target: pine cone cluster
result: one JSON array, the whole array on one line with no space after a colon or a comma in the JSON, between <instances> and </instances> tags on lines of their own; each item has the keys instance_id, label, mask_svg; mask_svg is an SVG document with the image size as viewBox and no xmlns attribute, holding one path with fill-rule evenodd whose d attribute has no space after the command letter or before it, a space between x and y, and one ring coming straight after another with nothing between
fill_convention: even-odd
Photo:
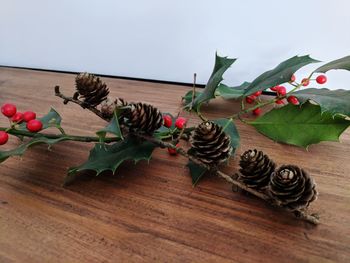
<instances>
[{"instance_id":1,"label":"pine cone cluster","mask_svg":"<svg viewBox=\"0 0 350 263\"><path fill-rule=\"evenodd\" d=\"M247 186L258 190L261 189L266 188L270 181L271 174L272 174L276 167L276 164L265 154L261 151L253 150L249 150L244 153L241 157L240 164L241 169L240 170L239 180L246 184Z\"/></svg>"},{"instance_id":2,"label":"pine cone cluster","mask_svg":"<svg viewBox=\"0 0 350 263\"><path fill-rule=\"evenodd\" d=\"M100 78L95 76L95 75L88 73L84 72L86 73L81 73L77 76L75 81L76 83L76 88L77 92L86 104L91 105L89 106L95 107L100 104L107 99L107 97L109 93L109 91L106 84L100 80Z\"/></svg>"},{"instance_id":3,"label":"pine cone cluster","mask_svg":"<svg viewBox=\"0 0 350 263\"><path fill-rule=\"evenodd\" d=\"M162 126L163 122L163 118L161 112L155 107L151 105L143 103L133 103L128 105L131 107L125 111L125 119L126 119L125 123L131 131L135 131L143 133L151 134Z\"/></svg>"},{"instance_id":4,"label":"pine cone cluster","mask_svg":"<svg viewBox=\"0 0 350 263\"><path fill-rule=\"evenodd\" d=\"M197 126L192 135L190 140L191 146L189 153L194 155L198 159L205 164L212 166L216 166L221 163L227 160L231 156L232 149L229 136L227 136L220 126L212 122L208 121L204 122Z\"/></svg>"},{"instance_id":5,"label":"pine cone cluster","mask_svg":"<svg viewBox=\"0 0 350 263\"><path fill-rule=\"evenodd\" d=\"M294 165L283 165L273 173L269 185L268 192L271 197L279 202L281 206L286 208L292 211L303 209L308 207L310 203L316 199L317 197L316 185L311 177L302 169Z\"/></svg>"},{"instance_id":6,"label":"pine cone cluster","mask_svg":"<svg viewBox=\"0 0 350 263\"><path fill-rule=\"evenodd\" d=\"M309 175L302 169L294 165L283 165L276 170L276 164L265 154L261 151L253 150L249 150L243 153L240 160L240 172L238 179L247 186L264 192L270 196L277 204L292 211L300 210L308 207L310 203L316 199L317 197L316 185L310 175Z\"/></svg>"}]
</instances>

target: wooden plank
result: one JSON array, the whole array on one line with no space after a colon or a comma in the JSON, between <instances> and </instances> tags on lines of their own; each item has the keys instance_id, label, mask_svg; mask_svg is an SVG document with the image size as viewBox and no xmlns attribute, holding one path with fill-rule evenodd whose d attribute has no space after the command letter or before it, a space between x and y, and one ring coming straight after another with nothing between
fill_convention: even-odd
<instances>
[{"instance_id":1,"label":"wooden plank","mask_svg":"<svg viewBox=\"0 0 350 263\"><path fill-rule=\"evenodd\" d=\"M185 166L186 161L182 156L172 157L163 149L156 150L152 163L141 162L135 166L131 163L122 165L116 175L106 174L99 177L88 175L67 188L62 188L61 183L68 167L74 166L84 161L92 144L65 142L54 146L50 152L43 145L32 149L22 158L12 158L1 164L0 174L0 262L135 262L146 261L169 262L347 262L350 257L350 186L349 182L350 160L349 154L350 138L349 130L341 138L341 143L323 143L309 147L309 151L272 142L247 125L238 123L241 139L241 146L237 151L237 155L250 148L257 148L264 151L279 164L298 164L311 173L317 181L320 197L312 206L312 210L320 213L322 223L316 227L294 219L290 215L270 206L254 197L232 192L230 186L224 181L215 177L206 178L198 187L193 188ZM89 135L106 124L92 114L73 105L64 106L60 100L53 95L53 86L59 84L64 93L73 94L74 75L16 69L0 68L0 103L10 101L16 103L21 111L32 109L42 116L52 106L62 114L64 127L68 133ZM180 97L190 88L179 86L105 78L113 96L118 96L130 101L142 101L154 104L162 110L176 114L180 108ZM228 115L239 108L236 102L216 100L204 109L204 113L212 118ZM237 158L224 170L233 174L238 166ZM18 141L11 137L11 142L0 149L15 147ZM184 113L193 125L200 121L194 117ZM6 121L1 117L0 126L6 125Z\"/></svg>"}]
</instances>

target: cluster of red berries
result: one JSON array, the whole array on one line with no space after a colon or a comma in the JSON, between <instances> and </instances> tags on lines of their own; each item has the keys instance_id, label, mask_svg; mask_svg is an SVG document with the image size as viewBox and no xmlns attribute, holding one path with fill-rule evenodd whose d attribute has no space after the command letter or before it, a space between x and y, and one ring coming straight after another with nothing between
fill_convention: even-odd
<instances>
[{"instance_id":1,"label":"cluster of red berries","mask_svg":"<svg viewBox=\"0 0 350 263\"><path fill-rule=\"evenodd\" d=\"M23 122L26 122L26 127L28 131L33 132L37 132L41 130L43 126L43 125L41 121L36 119L36 113L31 111L27 111L23 113L22 112L18 112L16 106L12 104L6 103L8 104L4 104L1 108L1 111L3 115L10 119L10 121L14 124L19 124ZM0 131L0 145L2 145L6 144L9 138L9 137L8 133L4 131Z\"/></svg>"},{"instance_id":2,"label":"cluster of red berries","mask_svg":"<svg viewBox=\"0 0 350 263\"><path fill-rule=\"evenodd\" d=\"M187 119L183 117L178 117L175 122L175 127L178 129L184 129L187 122ZM164 115L163 118L163 122L165 127L170 128L172 127L173 121L172 117L169 115ZM177 153L176 149L172 148L168 148L168 153L171 155L177 155ZM179 147L179 144L176 144L176 147Z\"/></svg>"}]
</instances>

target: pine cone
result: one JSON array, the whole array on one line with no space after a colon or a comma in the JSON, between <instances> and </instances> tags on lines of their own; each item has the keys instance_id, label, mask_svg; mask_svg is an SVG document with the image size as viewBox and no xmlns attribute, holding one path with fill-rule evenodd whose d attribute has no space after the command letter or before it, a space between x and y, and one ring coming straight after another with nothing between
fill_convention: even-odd
<instances>
[{"instance_id":1,"label":"pine cone","mask_svg":"<svg viewBox=\"0 0 350 263\"><path fill-rule=\"evenodd\" d=\"M308 207L310 203L316 199L317 197L316 185L312 177L307 174L304 170L294 165L283 165L273 173L269 185L268 192L271 197L279 202L281 206L291 210L292 211L303 209Z\"/></svg>"},{"instance_id":2,"label":"pine cone","mask_svg":"<svg viewBox=\"0 0 350 263\"><path fill-rule=\"evenodd\" d=\"M100 80L100 78L88 73L80 73L76 78L76 88L81 98L83 98L85 103L93 107L95 107L100 104L101 104L102 101L106 100L109 93L109 91L105 83Z\"/></svg>"},{"instance_id":3,"label":"pine cone","mask_svg":"<svg viewBox=\"0 0 350 263\"><path fill-rule=\"evenodd\" d=\"M230 142L230 137L225 134L220 126L212 122L208 121L200 124L194 131L192 135L190 140L191 146L189 153L192 154L201 161L206 164L211 166L215 166L227 160L231 154L232 148Z\"/></svg>"},{"instance_id":4,"label":"pine cone","mask_svg":"<svg viewBox=\"0 0 350 263\"><path fill-rule=\"evenodd\" d=\"M239 164L241 168L240 170L239 180L241 181L249 187L256 189L261 189L266 188L269 183L271 175L275 169L276 165L271 159L261 151L253 150L249 150L245 152L241 155L241 159Z\"/></svg>"},{"instance_id":5,"label":"pine cone","mask_svg":"<svg viewBox=\"0 0 350 263\"><path fill-rule=\"evenodd\" d=\"M124 107L128 105L128 104L124 99L120 98L117 98L113 103L108 97L106 100L101 103L101 110L103 117L111 119L113 117L114 111L117 108ZM124 114L122 113L119 119L122 120Z\"/></svg>"},{"instance_id":6,"label":"pine cone","mask_svg":"<svg viewBox=\"0 0 350 263\"><path fill-rule=\"evenodd\" d=\"M128 105L131 108L125 111L126 124L130 130L149 134L153 134L153 132L162 126L163 120L161 112L155 107L151 105L143 103L133 103Z\"/></svg>"}]
</instances>

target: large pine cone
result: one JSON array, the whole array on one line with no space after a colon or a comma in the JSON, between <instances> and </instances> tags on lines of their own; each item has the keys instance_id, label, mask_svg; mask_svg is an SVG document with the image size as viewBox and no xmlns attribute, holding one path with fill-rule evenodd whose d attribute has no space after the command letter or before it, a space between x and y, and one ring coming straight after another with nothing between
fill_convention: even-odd
<instances>
[{"instance_id":1,"label":"large pine cone","mask_svg":"<svg viewBox=\"0 0 350 263\"><path fill-rule=\"evenodd\" d=\"M81 98L83 98L85 103L93 107L95 107L100 104L101 104L102 101L106 100L109 93L109 91L105 83L100 80L100 78L95 76L95 75L88 73L80 73L76 78L76 88Z\"/></svg>"},{"instance_id":2,"label":"large pine cone","mask_svg":"<svg viewBox=\"0 0 350 263\"><path fill-rule=\"evenodd\" d=\"M240 170L239 180L241 181L249 187L256 189L261 189L266 188L270 181L271 175L275 169L276 165L268 156L261 151L253 150L249 150L245 152L241 155L240 164L241 169Z\"/></svg>"},{"instance_id":3,"label":"large pine cone","mask_svg":"<svg viewBox=\"0 0 350 263\"><path fill-rule=\"evenodd\" d=\"M106 100L101 103L101 111L104 118L112 119L115 109L123 107L128 106L128 104L125 100L121 98L117 98L114 102L107 98ZM122 120L124 114L122 113L119 119Z\"/></svg>"},{"instance_id":4,"label":"large pine cone","mask_svg":"<svg viewBox=\"0 0 350 263\"><path fill-rule=\"evenodd\" d=\"M190 140L191 146L189 153L194 155L198 159L204 163L210 166L215 166L227 160L231 156L232 149L230 141L230 137L226 135L222 129L223 128L212 122L208 121L204 122L197 126L192 135Z\"/></svg>"},{"instance_id":5,"label":"large pine cone","mask_svg":"<svg viewBox=\"0 0 350 263\"><path fill-rule=\"evenodd\" d=\"M308 207L310 203L316 199L317 197L316 185L311 177L302 169L294 165L283 165L273 173L270 182L268 190L269 195L274 199L279 202L281 206L291 210L291 211L303 209Z\"/></svg>"},{"instance_id":6,"label":"large pine cone","mask_svg":"<svg viewBox=\"0 0 350 263\"><path fill-rule=\"evenodd\" d=\"M133 103L128 105L131 107L125 111L126 124L131 131L141 132L142 133L153 134L153 132L161 127L163 123L162 113L155 107L151 105L143 103Z\"/></svg>"}]
</instances>

